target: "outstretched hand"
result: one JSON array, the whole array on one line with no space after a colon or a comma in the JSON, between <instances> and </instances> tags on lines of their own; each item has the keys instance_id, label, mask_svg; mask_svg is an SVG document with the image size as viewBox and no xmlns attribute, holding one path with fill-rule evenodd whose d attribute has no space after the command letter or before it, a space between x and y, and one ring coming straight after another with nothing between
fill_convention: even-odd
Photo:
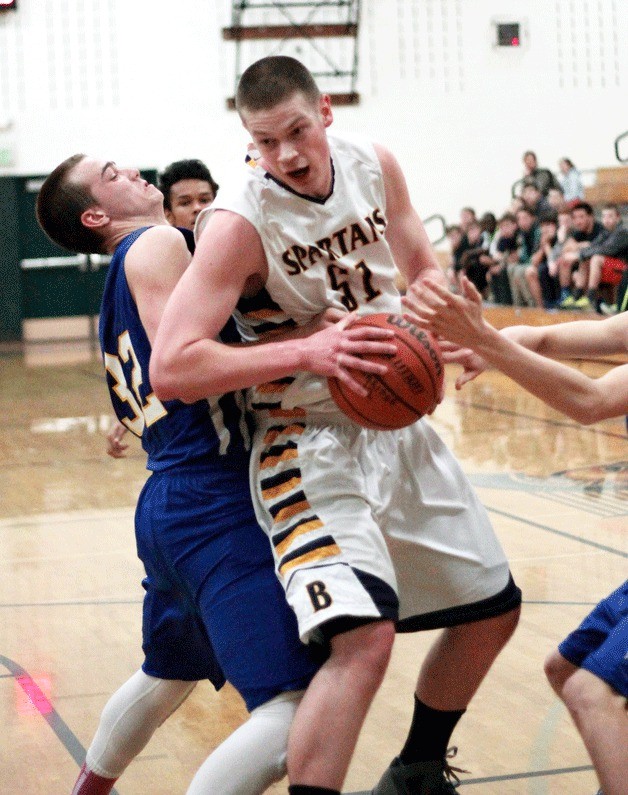
<instances>
[{"instance_id":1,"label":"outstretched hand","mask_svg":"<svg viewBox=\"0 0 628 795\"><path fill-rule=\"evenodd\" d=\"M439 339L439 345L444 363L460 364L463 368L463 372L458 375L455 384L456 389L459 390L467 383L473 380L485 370L487 366L486 361L478 354L469 348L462 347L454 343Z\"/></svg>"},{"instance_id":2,"label":"outstretched hand","mask_svg":"<svg viewBox=\"0 0 628 795\"><path fill-rule=\"evenodd\" d=\"M351 372L355 371L384 375L388 369L386 363L361 357L373 355L384 356L393 356L397 349L393 340L394 330L366 325L352 326L358 315L352 312L336 323L312 335L303 341L304 353L304 363L303 368L319 375L336 378L344 383L351 390L364 397L368 394L368 390L363 387Z\"/></svg>"},{"instance_id":3,"label":"outstretched hand","mask_svg":"<svg viewBox=\"0 0 628 795\"><path fill-rule=\"evenodd\" d=\"M460 281L462 295L455 295L441 283L428 278L417 284L412 284L402 301L405 308L404 316L413 323L432 332L438 338L445 363L455 363L463 366L463 371L456 380L456 389L461 389L465 384L474 379L487 368L485 360L470 348L478 340L488 325L482 316L482 297L466 276L461 275Z\"/></svg>"},{"instance_id":4,"label":"outstretched hand","mask_svg":"<svg viewBox=\"0 0 628 795\"><path fill-rule=\"evenodd\" d=\"M488 326L482 315L482 297L466 276L462 275L460 281L462 292L459 296L451 293L448 288L433 280L426 278L420 286L412 285L401 301L406 309L405 316L417 325L430 331L437 336L464 347L473 347Z\"/></svg>"}]
</instances>

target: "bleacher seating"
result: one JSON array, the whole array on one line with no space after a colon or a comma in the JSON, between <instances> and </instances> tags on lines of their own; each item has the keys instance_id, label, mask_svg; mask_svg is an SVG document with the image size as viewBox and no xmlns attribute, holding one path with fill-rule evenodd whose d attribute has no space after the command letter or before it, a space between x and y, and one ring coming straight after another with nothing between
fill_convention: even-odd
<instances>
[{"instance_id":1,"label":"bleacher seating","mask_svg":"<svg viewBox=\"0 0 628 795\"><path fill-rule=\"evenodd\" d=\"M605 167L597 169L594 184L585 188L585 200L595 207L608 203L613 203L619 205L628 205L628 166L619 166L615 167Z\"/></svg>"}]
</instances>

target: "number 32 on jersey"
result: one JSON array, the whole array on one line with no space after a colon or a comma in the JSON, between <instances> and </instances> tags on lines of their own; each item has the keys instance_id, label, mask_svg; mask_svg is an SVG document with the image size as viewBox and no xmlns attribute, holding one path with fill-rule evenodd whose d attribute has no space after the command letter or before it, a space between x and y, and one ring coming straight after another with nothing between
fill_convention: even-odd
<instances>
[{"instance_id":1,"label":"number 32 on jersey","mask_svg":"<svg viewBox=\"0 0 628 795\"><path fill-rule=\"evenodd\" d=\"M132 417L122 417L121 422L136 436L141 437L144 429L166 415L167 411L159 399L152 392L143 402L140 391L143 380L141 368L133 347L128 330L118 337L118 355L104 353L104 362L106 370L111 376L114 381L111 389L121 401L128 404ZM131 377L131 384L128 383L122 365L132 360Z\"/></svg>"}]
</instances>

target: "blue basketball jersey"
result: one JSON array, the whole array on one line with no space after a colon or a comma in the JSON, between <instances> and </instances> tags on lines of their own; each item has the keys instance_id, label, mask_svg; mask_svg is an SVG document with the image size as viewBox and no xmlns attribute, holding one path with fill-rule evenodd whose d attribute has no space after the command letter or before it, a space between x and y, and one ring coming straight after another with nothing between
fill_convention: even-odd
<instances>
[{"instance_id":1,"label":"blue basketball jersey","mask_svg":"<svg viewBox=\"0 0 628 795\"><path fill-rule=\"evenodd\" d=\"M108 269L100 313L99 335L110 394L116 416L133 433L140 438L147 457L147 469L154 471L163 471L177 466L209 465L220 456L235 456L239 459L248 455L251 428L245 410L245 397L240 391L187 404L177 400L161 401L153 393L149 379L149 363L151 347L126 279L124 264L126 254L132 245L149 226L127 235L117 246Z\"/></svg>"}]
</instances>

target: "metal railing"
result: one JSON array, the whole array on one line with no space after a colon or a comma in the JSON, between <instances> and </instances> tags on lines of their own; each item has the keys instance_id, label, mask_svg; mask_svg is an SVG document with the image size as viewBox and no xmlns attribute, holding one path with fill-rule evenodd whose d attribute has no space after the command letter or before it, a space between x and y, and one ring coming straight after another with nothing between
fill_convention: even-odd
<instances>
[{"instance_id":1,"label":"metal railing","mask_svg":"<svg viewBox=\"0 0 628 795\"><path fill-rule=\"evenodd\" d=\"M425 228L432 245L436 245L444 240L446 236L446 221L443 215L439 214L433 214L422 220ZM432 232L431 230L436 226L437 224L437 231Z\"/></svg>"},{"instance_id":2,"label":"metal railing","mask_svg":"<svg viewBox=\"0 0 628 795\"><path fill-rule=\"evenodd\" d=\"M620 144L625 141L628 149L628 130L617 137L614 143L614 148L616 157L619 162L623 163L628 162L628 150L623 157L620 151Z\"/></svg>"}]
</instances>

